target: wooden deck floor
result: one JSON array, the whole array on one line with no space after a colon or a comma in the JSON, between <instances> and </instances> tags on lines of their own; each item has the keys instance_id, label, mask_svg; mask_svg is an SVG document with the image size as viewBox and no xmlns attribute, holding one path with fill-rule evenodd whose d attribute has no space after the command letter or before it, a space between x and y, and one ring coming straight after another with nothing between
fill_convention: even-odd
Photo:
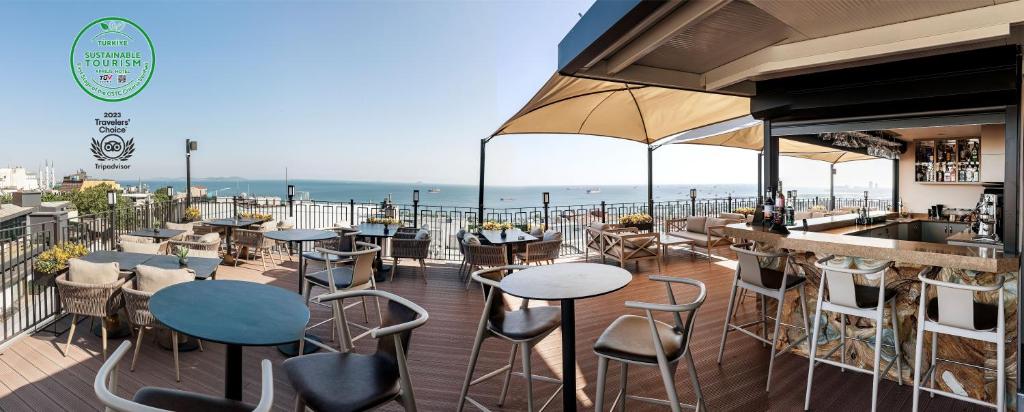
<instances>
[{"instance_id":1,"label":"wooden deck floor","mask_svg":"<svg viewBox=\"0 0 1024 412\"><path fill-rule=\"evenodd\" d=\"M764 392L769 350L751 339L732 334L723 364L715 363L734 260L720 259L713 264L676 255L663 270L670 275L695 278L708 284L709 296L697 319L692 348L709 409L719 411L801 410L807 371L807 358L786 354L776 360L772 393ZM480 289L465 290L456 273L456 264L428 263L429 282L424 286L410 268L400 268L396 281L379 286L417 302L431 313L430 323L414 332L409 361L420 411L454 411L482 304ZM66 335L56 336L43 332L20 340L0 355L0 411L79 411L100 409L91 387L100 363L98 337L80 331L67 358L61 352ZM143 386L169 387L217 395L223 392L224 346L208 343L204 351L181 353L181 383L174 382L171 353L146 338L135 372L121 368L120 395L127 396ZM627 311L622 304L627 300L665 301L663 285L648 281L645 276L658 268L652 263L643 263L630 286L615 293L576 303L577 354L579 382L577 398L582 410L592 409L596 372L596 357L590 349L596 338L611 321ZM869 410L871 397L870 376L821 365L816 375L812 406L816 410ZM294 394L280 366L285 358L272 348L246 348L244 357L245 377L244 399L254 403L259 393L259 359L269 358L275 366L275 407L279 410L290 410ZM286 262L263 273L259 263L221 269L217 277L265 283L292 290L296 288L295 262ZM472 396L497 410L526 410L523 380L514 378L504 409L495 406L500 379L473 387ZM557 377L560 370L560 336L557 331L544 341L533 358L535 373ZM630 393L661 398L665 393L655 368L630 368ZM879 410L910 410L912 389L884 380L880 387ZM507 361L509 345L491 340L483 348L477 373L494 369ZM975 406L945 398L922 398L926 410L971 410ZM694 397L683 367L676 374L683 400L692 403ZM606 401L610 402L617 384L618 365L610 367ZM552 384L536 383L535 398L541 400L555 389ZM633 401L628 404L628 410L665 410ZM369 338L359 342L357 351L370 352L373 344ZM323 319L328 311L316 308L313 319ZM331 334L328 326L314 332L323 337ZM753 314L752 299L740 313ZM560 410L560 398L556 398L551 410ZM361 318L357 310L352 310L352 318ZM113 340L109 347L115 348L121 341ZM384 409L399 410L393 403Z\"/></svg>"}]
</instances>

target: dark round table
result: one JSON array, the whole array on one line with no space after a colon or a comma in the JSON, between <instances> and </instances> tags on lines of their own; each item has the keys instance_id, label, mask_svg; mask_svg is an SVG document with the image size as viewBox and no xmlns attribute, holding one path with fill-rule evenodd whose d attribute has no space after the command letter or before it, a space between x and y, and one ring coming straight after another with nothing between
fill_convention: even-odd
<instances>
[{"instance_id":1,"label":"dark round table","mask_svg":"<svg viewBox=\"0 0 1024 412\"><path fill-rule=\"evenodd\" d=\"M325 230L301 229L291 229L289 230L270 231L263 234L267 238L287 242L295 245L298 255L298 292L301 296L305 267L304 263L303 242L316 241L331 239L338 237L337 232ZM290 343L279 346L279 351L288 356L296 356L298 353L298 343ZM315 352L320 349L315 345L305 345L302 354L306 354ZM311 334L305 337L319 341L319 339Z\"/></svg>"},{"instance_id":2,"label":"dark round table","mask_svg":"<svg viewBox=\"0 0 1024 412\"><path fill-rule=\"evenodd\" d=\"M272 346L296 341L302 337L311 314L301 297L280 288L251 282L227 280L209 280L201 282L187 282L163 288L154 294L150 301L150 311L157 320L172 330L201 339L226 344L225 398L242 400L242 347L247 346Z\"/></svg>"},{"instance_id":3,"label":"dark round table","mask_svg":"<svg viewBox=\"0 0 1024 412\"><path fill-rule=\"evenodd\" d=\"M613 292L627 286L632 279L632 274L621 268L602 264L584 263L563 263L535 267L517 271L503 278L500 284L503 292L522 298L552 301L560 301L561 311L563 398L563 411L577 411L576 397L574 301L598 296Z\"/></svg>"}]
</instances>

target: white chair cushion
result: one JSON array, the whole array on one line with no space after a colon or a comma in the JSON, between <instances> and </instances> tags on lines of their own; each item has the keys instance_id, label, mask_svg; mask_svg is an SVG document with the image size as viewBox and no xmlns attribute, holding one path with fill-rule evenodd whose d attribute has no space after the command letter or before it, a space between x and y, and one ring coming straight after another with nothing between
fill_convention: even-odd
<instances>
[{"instance_id":1,"label":"white chair cushion","mask_svg":"<svg viewBox=\"0 0 1024 412\"><path fill-rule=\"evenodd\" d=\"M68 280L72 282L88 284L108 284L117 281L119 277L119 265L117 262L105 263L96 263L74 258L69 260L69 267Z\"/></svg>"},{"instance_id":2,"label":"white chair cushion","mask_svg":"<svg viewBox=\"0 0 1024 412\"><path fill-rule=\"evenodd\" d=\"M723 226L732 222L728 219L716 218L709 218L706 220L706 224L708 227L715 226ZM724 237L725 235L723 229L708 229L705 233L710 232L711 235L719 237Z\"/></svg>"},{"instance_id":3,"label":"white chair cushion","mask_svg":"<svg viewBox=\"0 0 1024 412\"><path fill-rule=\"evenodd\" d=\"M463 237L463 242L467 245L481 245L481 241L476 236L472 234L468 233Z\"/></svg>"},{"instance_id":4,"label":"white chair cushion","mask_svg":"<svg viewBox=\"0 0 1024 412\"><path fill-rule=\"evenodd\" d=\"M535 237L539 238L543 237L544 232L540 227L536 227L531 230L529 234Z\"/></svg>"},{"instance_id":5,"label":"white chair cushion","mask_svg":"<svg viewBox=\"0 0 1024 412\"><path fill-rule=\"evenodd\" d=\"M430 232L424 229L420 229L416 234L415 236L415 240L425 240L430 239Z\"/></svg>"},{"instance_id":6,"label":"white chair cushion","mask_svg":"<svg viewBox=\"0 0 1024 412\"><path fill-rule=\"evenodd\" d=\"M138 265L135 269L137 276L137 289L146 292L155 292L165 287L180 283L189 282L195 280L195 273L190 269L185 268L179 269L166 269L143 265Z\"/></svg>"},{"instance_id":7,"label":"white chair cushion","mask_svg":"<svg viewBox=\"0 0 1024 412\"><path fill-rule=\"evenodd\" d=\"M558 231L552 230L548 230L544 232L542 236L541 235L543 241L556 240L561 240L562 238L562 233Z\"/></svg>"},{"instance_id":8,"label":"white chair cushion","mask_svg":"<svg viewBox=\"0 0 1024 412\"><path fill-rule=\"evenodd\" d=\"M165 227L168 229L178 230L182 230L186 232L186 234L192 234L193 230L194 223L181 223L165 222Z\"/></svg>"},{"instance_id":9,"label":"white chair cushion","mask_svg":"<svg viewBox=\"0 0 1024 412\"><path fill-rule=\"evenodd\" d=\"M707 221L707 217L703 216L691 216L686 219L686 224L685 229L689 232L705 234L706 232Z\"/></svg>"},{"instance_id":10,"label":"white chair cushion","mask_svg":"<svg viewBox=\"0 0 1024 412\"><path fill-rule=\"evenodd\" d=\"M124 242L120 244L122 252L149 254L160 254L163 243L142 243Z\"/></svg>"},{"instance_id":11,"label":"white chair cushion","mask_svg":"<svg viewBox=\"0 0 1024 412\"><path fill-rule=\"evenodd\" d=\"M199 238L199 241L205 243L219 243L220 241L220 236L219 234L215 232L211 232L203 235Z\"/></svg>"},{"instance_id":12,"label":"white chair cushion","mask_svg":"<svg viewBox=\"0 0 1024 412\"><path fill-rule=\"evenodd\" d=\"M606 223L596 222L594 222L590 224L591 228L598 231L602 231L606 228Z\"/></svg>"}]
</instances>

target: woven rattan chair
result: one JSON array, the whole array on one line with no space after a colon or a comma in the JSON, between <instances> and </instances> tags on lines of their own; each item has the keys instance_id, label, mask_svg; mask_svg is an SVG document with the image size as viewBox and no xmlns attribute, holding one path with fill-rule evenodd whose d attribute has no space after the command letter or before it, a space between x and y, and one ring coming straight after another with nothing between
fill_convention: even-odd
<instances>
[{"instance_id":1,"label":"woven rattan chair","mask_svg":"<svg viewBox=\"0 0 1024 412\"><path fill-rule=\"evenodd\" d=\"M235 252L235 266L237 266L239 260L242 256L243 249L248 249L248 253L254 257L259 256L264 269L262 270L267 271L266 258L269 256L273 264L277 264L265 240L263 232L243 229L238 229L233 232L233 236ZM249 260L247 256L245 260Z\"/></svg>"},{"instance_id":2,"label":"woven rattan chair","mask_svg":"<svg viewBox=\"0 0 1024 412\"><path fill-rule=\"evenodd\" d=\"M500 266L505 266L509 264L504 246L477 245L473 244L464 244L465 256L469 273L472 273L481 269ZM472 278L467 276L466 289L469 289Z\"/></svg>"},{"instance_id":3,"label":"woven rattan chair","mask_svg":"<svg viewBox=\"0 0 1024 412\"><path fill-rule=\"evenodd\" d=\"M459 275L462 276L464 272L466 264L465 249L463 240L464 236L468 233L465 229L461 229L455 233L456 242L460 255L462 256L459 268Z\"/></svg>"},{"instance_id":4,"label":"woven rattan chair","mask_svg":"<svg viewBox=\"0 0 1024 412\"><path fill-rule=\"evenodd\" d=\"M399 231L391 241L391 253L393 260L390 276L390 280L393 281L397 268L399 260L404 258L417 260L419 264L419 270L422 280L426 282L425 272L426 272L425 260L429 255L429 249L431 241L429 233L420 239L415 238L420 231L418 230L412 232L406 231L405 232Z\"/></svg>"},{"instance_id":5,"label":"woven rattan chair","mask_svg":"<svg viewBox=\"0 0 1024 412\"><path fill-rule=\"evenodd\" d=\"M183 223L165 222L164 226L168 229L178 230L182 230L185 232L169 240L182 240L186 237L194 234L193 228L195 225L193 222Z\"/></svg>"},{"instance_id":6,"label":"woven rattan chair","mask_svg":"<svg viewBox=\"0 0 1024 412\"><path fill-rule=\"evenodd\" d=\"M535 264L541 264L542 262L553 263L559 256L560 249L563 242L561 238L557 239L527 243L524 251L515 255L524 265Z\"/></svg>"},{"instance_id":7,"label":"woven rattan chair","mask_svg":"<svg viewBox=\"0 0 1024 412\"><path fill-rule=\"evenodd\" d=\"M148 237L136 236L123 234L118 236L119 243L154 243L154 239Z\"/></svg>"},{"instance_id":8,"label":"woven rattan chair","mask_svg":"<svg viewBox=\"0 0 1024 412\"><path fill-rule=\"evenodd\" d=\"M133 328L137 329L136 338L136 345L131 363L130 370L134 372L136 362L142 343L143 336L146 329L151 329L163 326L155 319L149 309L149 301L153 294L152 292L148 292L136 290L130 282L126 282L121 288L129 321ZM178 333L170 329L176 381L180 382L179 352L178 348L179 338ZM201 342L198 343L201 351L203 350Z\"/></svg>"},{"instance_id":9,"label":"woven rattan chair","mask_svg":"<svg viewBox=\"0 0 1024 412\"><path fill-rule=\"evenodd\" d=\"M67 356L76 330L77 318L81 316L101 318L102 356L106 360L107 346L107 330L105 320L118 311L123 304L123 297L121 293L121 286L126 282L123 277L113 282L104 284L90 284L73 282L69 281L66 274L57 277L55 281L61 304L66 311L72 315L67 341L63 356Z\"/></svg>"},{"instance_id":10,"label":"woven rattan chair","mask_svg":"<svg viewBox=\"0 0 1024 412\"><path fill-rule=\"evenodd\" d=\"M222 227L202 224L196 223L198 224L194 224L192 230L194 235L200 236L205 234L212 233L218 233L223 238L224 234L224 230Z\"/></svg>"},{"instance_id":11,"label":"woven rattan chair","mask_svg":"<svg viewBox=\"0 0 1024 412\"><path fill-rule=\"evenodd\" d=\"M194 235L190 235L181 240L172 240L168 242L168 249L169 253L174 253L177 248L182 247L188 248L189 252L189 256L219 258L220 246L221 242L219 236L216 241L203 241L200 236Z\"/></svg>"}]
</instances>

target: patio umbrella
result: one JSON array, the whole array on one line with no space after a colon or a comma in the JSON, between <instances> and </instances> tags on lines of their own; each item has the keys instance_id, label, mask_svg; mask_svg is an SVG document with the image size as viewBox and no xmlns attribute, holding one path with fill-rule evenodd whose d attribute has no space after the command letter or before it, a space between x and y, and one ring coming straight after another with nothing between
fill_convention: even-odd
<instances>
[{"instance_id":1,"label":"patio umbrella","mask_svg":"<svg viewBox=\"0 0 1024 412\"><path fill-rule=\"evenodd\" d=\"M654 144L685 131L749 114L749 98L743 97L568 76L555 73L523 108L503 124L489 137L481 141L480 183L479 190L479 222L483 221L485 145L495 136L517 134L575 134L623 139L648 145L648 209L653 213L652 164Z\"/></svg>"},{"instance_id":2,"label":"patio umbrella","mask_svg":"<svg viewBox=\"0 0 1024 412\"><path fill-rule=\"evenodd\" d=\"M742 118L734 119L701 129L695 129L679 135L670 140L665 144L683 144L706 145L739 148L759 151L763 150L763 140L764 132L763 123L747 116ZM787 139L783 136L779 141L779 151L781 156L794 157L822 161L833 164L854 161L878 159L878 157L825 145L820 145Z\"/></svg>"}]
</instances>

